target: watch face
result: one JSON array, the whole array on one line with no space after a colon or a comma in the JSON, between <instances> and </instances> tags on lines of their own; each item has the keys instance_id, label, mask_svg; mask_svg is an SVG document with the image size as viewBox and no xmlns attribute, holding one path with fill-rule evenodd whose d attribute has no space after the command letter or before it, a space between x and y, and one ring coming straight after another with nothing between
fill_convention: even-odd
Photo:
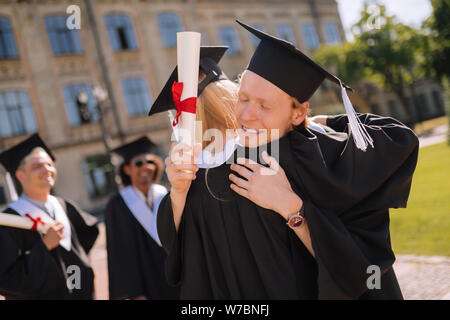
<instances>
[{"instance_id":1,"label":"watch face","mask_svg":"<svg viewBox=\"0 0 450 320\"><path fill-rule=\"evenodd\" d=\"M302 225L304 218L300 216L294 216L296 217L292 217L289 222L289 226L292 228L298 228Z\"/></svg>"}]
</instances>

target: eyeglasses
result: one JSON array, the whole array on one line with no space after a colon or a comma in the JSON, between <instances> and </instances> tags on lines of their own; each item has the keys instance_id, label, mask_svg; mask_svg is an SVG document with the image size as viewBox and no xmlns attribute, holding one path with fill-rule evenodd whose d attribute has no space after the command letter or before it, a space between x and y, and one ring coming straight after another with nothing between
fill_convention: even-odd
<instances>
[{"instance_id":1,"label":"eyeglasses","mask_svg":"<svg viewBox=\"0 0 450 320\"><path fill-rule=\"evenodd\" d=\"M142 167L144 165L144 161L142 160L136 160L135 162L134 160L134 165L137 167ZM154 164L156 163L152 160L146 160L145 163L148 164Z\"/></svg>"}]
</instances>

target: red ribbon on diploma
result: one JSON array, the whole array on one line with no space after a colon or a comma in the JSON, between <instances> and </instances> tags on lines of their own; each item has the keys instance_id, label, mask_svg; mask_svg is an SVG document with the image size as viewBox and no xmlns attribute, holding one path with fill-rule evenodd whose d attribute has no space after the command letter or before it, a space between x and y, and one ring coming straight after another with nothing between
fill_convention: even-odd
<instances>
[{"instance_id":1,"label":"red ribbon on diploma","mask_svg":"<svg viewBox=\"0 0 450 320\"><path fill-rule=\"evenodd\" d=\"M183 89L183 83L181 82L174 82L172 86L172 91L174 103L177 110L177 113L172 124L173 126L177 125L182 111L191 113L195 114L196 112L196 108L197 98L195 97L188 98L182 101L180 101Z\"/></svg>"},{"instance_id":2,"label":"red ribbon on diploma","mask_svg":"<svg viewBox=\"0 0 450 320\"><path fill-rule=\"evenodd\" d=\"M28 213L24 215L31 220L32 222L33 220L33 225L31 229L32 230L37 230L37 226L39 222L41 224L44 225L46 224L40 219L42 218L39 217L35 219L33 218L32 218Z\"/></svg>"}]
</instances>

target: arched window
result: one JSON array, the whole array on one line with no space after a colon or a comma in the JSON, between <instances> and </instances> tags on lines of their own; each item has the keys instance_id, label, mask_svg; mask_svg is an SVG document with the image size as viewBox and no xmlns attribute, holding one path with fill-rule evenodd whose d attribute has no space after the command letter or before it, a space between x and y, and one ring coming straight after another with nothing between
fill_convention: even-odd
<instances>
[{"instance_id":1,"label":"arched window","mask_svg":"<svg viewBox=\"0 0 450 320\"><path fill-rule=\"evenodd\" d=\"M133 25L130 17L126 15L122 14L110 14L105 16L105 20L112 49L115 51L130 50L135 50L139 48L137 43Z\"/></svg>"},{"instance_id":2,"label":"arched window","mask_svg":"<svg viewBox=\"0 0 450 320\"><path fill-rule=\"evenodd\" d=\"M182 25L180 16L177 14L164 12L157 15L157 19L159 27L160 33L163 43L164 47L175 47L177 43L176 33L184 30Z\"/></svg>"},{"instance_id":3,"label":"arched window","mask_svg":"<svg viewBox=\"0 0 450 320\"><path fill-rule=\"evenodd\" d=\"M4 17L0 17L0 59L11 58L15 58L19 57L16 45L15 39L11 25L10 19Z\"/></svg>"},{"instance_id":4,"label":"arched window","mask_svg":"<svg viewBox=\"0 0 450 320\"><path fill-rule=\"evenodd\" d=\"M35 116L28 93L24 91L8 91L0 93L0 133L2 137L10 137L23 134L33 133L37 132L37 125L35 120Z\"/></svg>"},{"instance_id":5,"label":"arched window","mask_svg":"<svg viewBox=\"0 0 450 320\"><path fill-rule=\"evenodd\" d=\"M152 103L153 99L149 90L148 84L146 79L142 78L127 78L122 81L122 86L124 93L128 114L132 116L147 114Z\"/></svg>"},{"instance_id":6,"label":"arched window","mask_svg":"<svg viewBox=\"0 0 450 320\"><path fill-rule=\"evenodd\" d=\"M295 45L296 44L296 40L292 29L290 25L285 24L281 24L276 26L277 34L278 37L291 43Z\"/></svg>"},{"instance_id":7,"label":"arched window","mask_svg":"<svg viewBox=\"0 0 450 320\"><path fill-rule=\"evenodd\" d=\"M341 39L338 27L336 23L334 23L328 22L324 24L324 28L326 39L328 44L339 44L341 43Z\"/></svg>"},{"instance_id":8,"label":"arched window","mask_svg":"<svg viewBox=\"0 0 450 320\"><path fill-rule=\"evenodd\" d=\"M63 15L57 15L53 16L48 16L45 18L45 22L53 54L55 55L72 54L79 54L83 53L83 47L80 38L78 30L76 29L71 30L67 28L66 24L67 16Z\"/></svg>"},{"instance_id":9,"label":"arched window","mask_svg":"<svg viewBox=\"0 0 450 320\"><path fill-rule=\"evenodd\" d=\"M236 55L240 53L241 51L241 43L237 32L235 28L231 27L220 27L219 32L220 38L223 45L229 46L229 48L226 52L225 54L228 55Z\"/></svg>"},{"instance_id":10,"label":"arched window","mask_svg":"<svg viewBox=\"0 0 450 320\"><path fill-rule=\"evenodd\" d=\"M305 41L307 48L313 50L318 48L320 44L318 36L316 30L315 26L311 24L303 24L302 29Z\"/></svg>"},{"instance_id":11,"label":"arched window","mask_svg":"<svg viewBox=\"0 0 450 320\"><path fill-rule=\"evenodd\" d=\"M63 88L63 93L64 101L70 125L73 126L77 126L88 123L94 123L98 121L99 117L97 106L97 101L94 96L92 86L89 84L82 83L80 84L74 84L67 86ZM87 93L87 103L83 104L79 103L78 98L81 92Z\"/></svg>"},{"instance_id":12,"label":"arched window","mask_svg":"<svg viewBox=\"0 0 450 320\"><path fill-rule=\"evenodd\" d=\"M114 170L112 166L108 161L108 155L100 154L91 156L90 156L83 160L82 165L82 169L88 193L90 198L93 199L103 196L107 195L115 191Z\"/></svg>"}]
</instances>

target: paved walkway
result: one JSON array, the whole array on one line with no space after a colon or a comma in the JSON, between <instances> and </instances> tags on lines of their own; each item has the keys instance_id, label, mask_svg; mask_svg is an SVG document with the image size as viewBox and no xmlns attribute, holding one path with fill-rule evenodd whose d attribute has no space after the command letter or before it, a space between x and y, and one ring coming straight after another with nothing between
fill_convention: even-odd
<instances>
[{"instance_id":1,"label":"paved walkway","mask_svg":"<svg viewBox=\"0 0 450 320\"><path fill-rule=\"evenodd\" d=\"M410 300L450 300L450 257L428 257L404 255L398 255L397 260L394 265L394 269L397 275L400 286L405 299Z\"/></svg>"},{"instance_id":2,"label":"paved walkway","mask_svg":"<svg viewBox=\"0 0 450 320\"><path fill-rule=\"evenodd\" d=\"M438 127L437 127L430 131L419 136L419 143L420 147L423 147L443 142L447 140L448 134L448 129L449 131L448 125L443 125Z\"/></svg>"}]
</instances>

